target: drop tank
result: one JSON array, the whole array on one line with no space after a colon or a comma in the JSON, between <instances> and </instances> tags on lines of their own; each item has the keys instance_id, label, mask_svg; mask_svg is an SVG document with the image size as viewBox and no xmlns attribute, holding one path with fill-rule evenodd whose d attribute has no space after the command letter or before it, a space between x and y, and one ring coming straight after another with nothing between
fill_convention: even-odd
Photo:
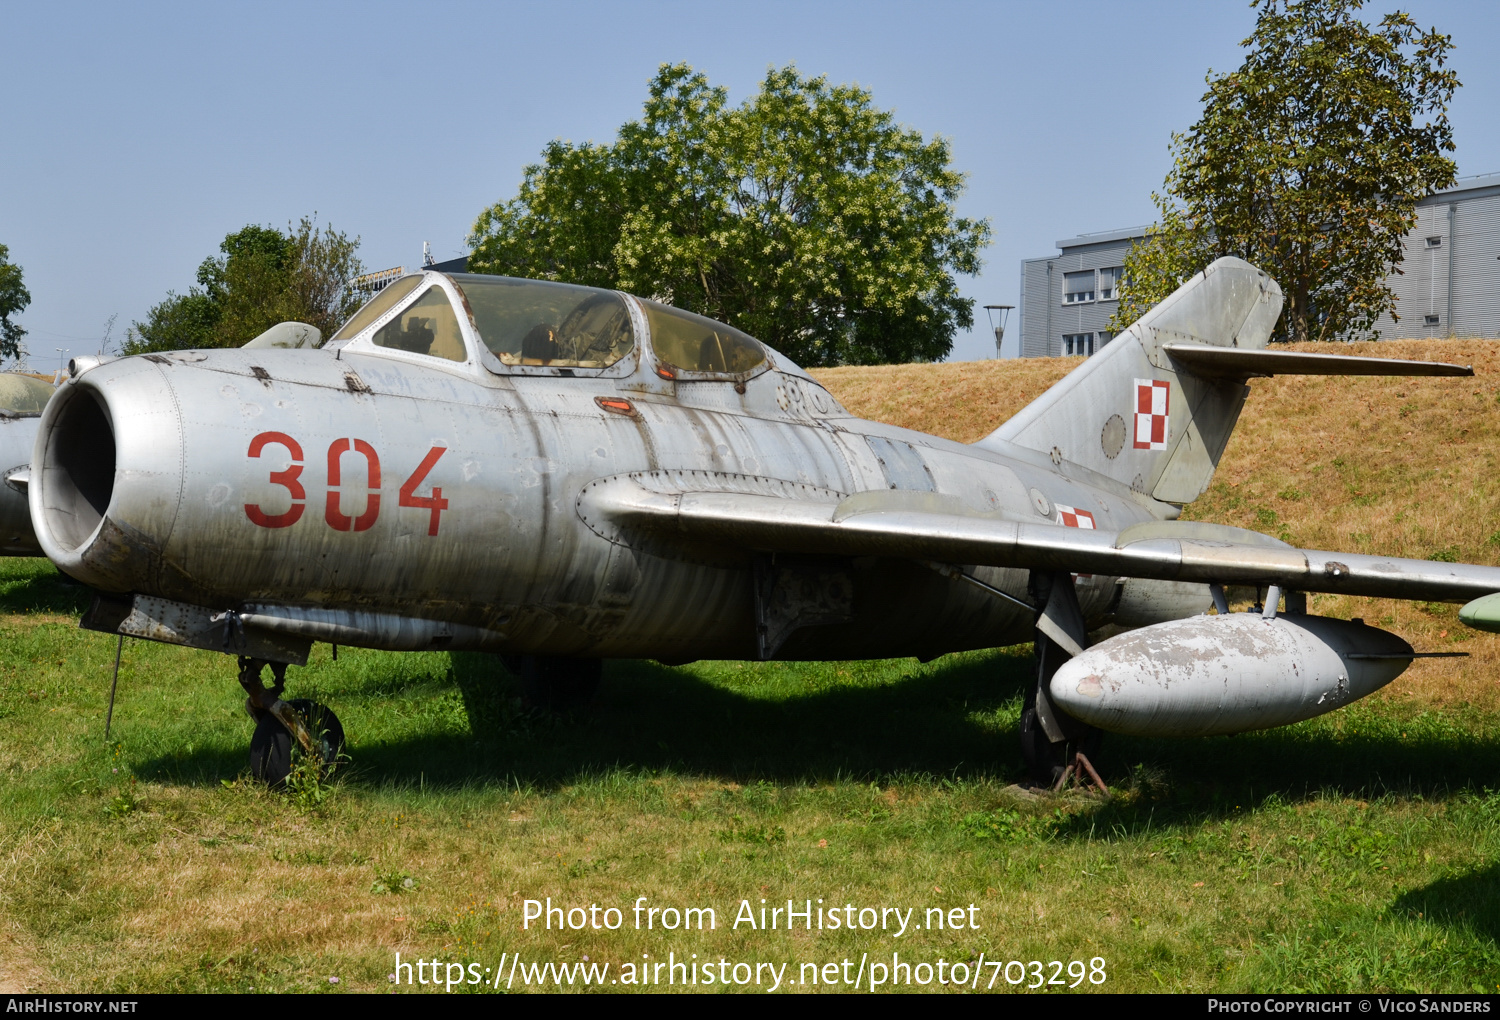
<instances>
[{"instance_id":1,"label":"drop tank","mask_svg":"<svg viewBox=\"0 0 1500 1020\"><path fill-rule=\"evenodd\" d=\"M1050 691L1059 708L1084 722L1110 732L1152 737L1227 734L1286 725L1323 714L1376 691L1404 672L1414 655L1410 644L1394 634L1353 621L1298 614L1268 619L1257 613L1194 617L1154 625L1109 638L1063 664L1051 680Z\"/></svg>"}]
</instances>

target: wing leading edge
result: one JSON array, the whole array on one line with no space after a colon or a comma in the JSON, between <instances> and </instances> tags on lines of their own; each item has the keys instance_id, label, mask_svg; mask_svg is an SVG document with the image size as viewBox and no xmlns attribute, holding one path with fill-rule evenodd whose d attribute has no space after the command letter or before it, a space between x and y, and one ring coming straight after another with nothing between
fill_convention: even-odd
<instances>
[{"instance_id":1,"label":"wing leading edge","mask_svg":"<svg viewBox=\"0 0 1500 1020\"><path fill-rule=\"evenodd\" d=\"M1112 532L1072 528L972 512L954 498L927 493L867 491L845 498L790 499L780 495L731 491L660 491L642 474L597 480L579 497L579 515L600 535L628 544L632 533L651 533L748 551L895 557L950 563L1223 584L1279 586L1284 590L1459 603L1500 591L1500 568L1294 548L1252 531L1193 522L1151 522Z\"/></svg>"}]
</instances>

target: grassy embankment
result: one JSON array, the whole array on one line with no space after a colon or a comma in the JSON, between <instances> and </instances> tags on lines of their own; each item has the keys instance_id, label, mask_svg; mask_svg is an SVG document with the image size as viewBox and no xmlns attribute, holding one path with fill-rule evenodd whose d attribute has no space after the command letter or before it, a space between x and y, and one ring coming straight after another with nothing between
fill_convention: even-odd
<instances>
[{"instance_id":1,"label":"grassy embankment","mask_svg":"<svg viewBox=\"0 0 1500 1020\"><path fill-rule=\"evenodd\" d=\"M112 745L100 733L113 641L75 628L82 597L43 561L4 561L0 576L0 990L385 990L394 954L495 965L504 951L535 961L622 963L690 954L736 962L820 963L898 951L904 961L1107 959L1110 990L1496 989L1500 964L1500 642L1458 626L1454 607L1317 598L1314 611L1381 622L1423 647L1471 651L1472 659L1419 662L1388 690L1334 715L1276 732L1198 741L1109 740L1105 762L1115 801L1019 799L1006 788L1020 775L1013 734L1030 660L1026 649L957 655L929 663L610 665L598 707L572 720L522 713L503 674L481 656L318 652L293 685L336 706L351 736L354 765L333 788L272 795L243 779L247 724L227 658L148 643L126 645ZM1301 545L1500 563L1494 465L1500 442L1500 344L1411 342L1377 352L1474 362L1476 380L1260 380L1213 489L1189 514L1281 534ZM854 412L971 441L985 433L1075 364L1073 360L834 370L820 375ZM978 907L978 930L872 933L730 930L739 901L791 899L860 906ZM619 932L520 930L520 900L551 896L556 904L627 908ZM632 931L628 906L640 895L656 906L714 906L720 928L695 934Z\"/></svg>"}]
</instances>

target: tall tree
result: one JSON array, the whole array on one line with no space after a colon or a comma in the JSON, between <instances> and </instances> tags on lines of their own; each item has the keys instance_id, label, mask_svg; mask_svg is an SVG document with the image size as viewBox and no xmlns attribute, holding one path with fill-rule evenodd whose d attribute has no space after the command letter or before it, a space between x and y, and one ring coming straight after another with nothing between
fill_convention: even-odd
<instances>
[{"instance_id":1,"label":"tall tree","mask_svg":"<svg viewBox=\"0 0 1500 1020\"><path fill-rule=\"evenodd\" d=\"M936 360L950 351L956 330L973 325L973 301L959 296L954 274L975 274L990 233L988 221L958 217L953 207L965 184L944 138L926 139L875 107L867 90L801 76L793 66L769 71L758 93L737 107L702 74L682 64L662 67L651 83L642 118L623 125L611 144L552 142L540 163L526 168L518 196L482 211L472 231L471 271L568 281L638 292L735 325L808 365Z\"/></svg>"},{"instance_id":2,"label":"tall tree","mask_svg":"<svg viewBox=\"0 0 1500 1020\"><path fill-rule=\"evenodd\" d=\"M23 284L22 267L9 262L9 248L0 243L0 359L7 358L19 359L25 354L22 341L27 331L12 319L31 303L31 295Z\"/></svg>"},{"instance_id":3,"label":"tall tree","mask_svg":"<svg viewBox=\"0 0 1500 1020\"><path fill-rule=\"evenodd\" d=\"M1243 65L1232 73L1209 77L1202 116L1186 133L1173 135L1174 162L1161 195L1152 195L1163 217L1129 255L1115 328L1123 328L1215 257L1236 254L1276 277L1287 297L1279 339L1326 340L1368 333L1382 313L1395 311L1395 296L1385 279L1402 261L1404 235L1415 225L1417 201L1455 180L1452 131L1446 110L1460 82L1446 63L1452 37L1420 28L1406 12L1389 13L1373 29L1356 16L1362 0L1255 0L1259 13Z\"/></svg>"},{"instance_id":4,"label":"tall tree","mask_svg":"<svg viewBox=\"0 0 1500 1020\"><path fill-rule=\"evenodd\" d=\"M220 246L221 256L205 259L199 266L195 284L185 296L169 292L166 299L149 310L145 323L135 322L128 332L124 353L177 349L239 346L279 321L302 321L317 327L327 338L360 305L362 296L348 290L344 283L364 271L356 254L359 242L329 227L319 228L307 217L286 232L252 224L226 236Z\"/></svg>"}]
</instances>

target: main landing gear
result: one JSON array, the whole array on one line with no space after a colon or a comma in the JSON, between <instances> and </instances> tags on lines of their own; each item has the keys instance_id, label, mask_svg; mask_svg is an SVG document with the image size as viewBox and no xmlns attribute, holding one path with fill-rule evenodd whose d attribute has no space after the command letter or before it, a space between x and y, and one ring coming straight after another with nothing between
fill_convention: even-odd
<instances>
[{"instance_id":1,"label":"main landing gear","mask_svg":"<svg viewBox=\"0 0 1500 1020\"><path fill-rule=\"evenodd\" d=\"M1032 786L1061 789L1070 779L1082 784L1089 778L1104 792L1109 792L1098 777L1092 762L1098 759L1104 732L1072 718L1052 705L1048 690L1052 675L1068 656L1043 633L1036 634L1037 679L1024 698L1020 724L1021 751ZM1053 735L1060 735L1062 740L1054 740ZM1042 713L1050 716L1044 723Z\"/></svg>"},{"instance_id":2,"label":"main landing gear","mask_svg":"<svg viewBox=\"0 0 1500 1020\"><path fill-rule=\"evenodd\" d=\"M278 786L285 782L292 769L294 740L301 754L316 757L325 774L336 765L344 744L343 729L335 714L325 706L305 699L282 700L281 695L285 685L286 664L240 655L238 679L247 693L246 710L257 724L250 746L250 766L254 776L272 786ZM273 684L268 688L262 683L262 674L267 665L272 670Z\"/></svg>"},{"instance_id":3,"label":"main landing gear","mask_svg":"<svg viewBox=\"0 0 1500 1020\"><path fill-rule=\"evenodd\" d=\"M1049 693L1052 678L1064 661L1081 651L1088 638L1071 576L1066 573L1045 574L1037 571L1031 577L1030 592L1039 610L1035 635L1036 679L1025 697L1019 726L1022 754L1032 786L1061 790L1070 780L1081 785L1090 780L1105 794L1109 792L1094 768L1104 733L1058 710Z\"/></svg>"}]
</instances>

